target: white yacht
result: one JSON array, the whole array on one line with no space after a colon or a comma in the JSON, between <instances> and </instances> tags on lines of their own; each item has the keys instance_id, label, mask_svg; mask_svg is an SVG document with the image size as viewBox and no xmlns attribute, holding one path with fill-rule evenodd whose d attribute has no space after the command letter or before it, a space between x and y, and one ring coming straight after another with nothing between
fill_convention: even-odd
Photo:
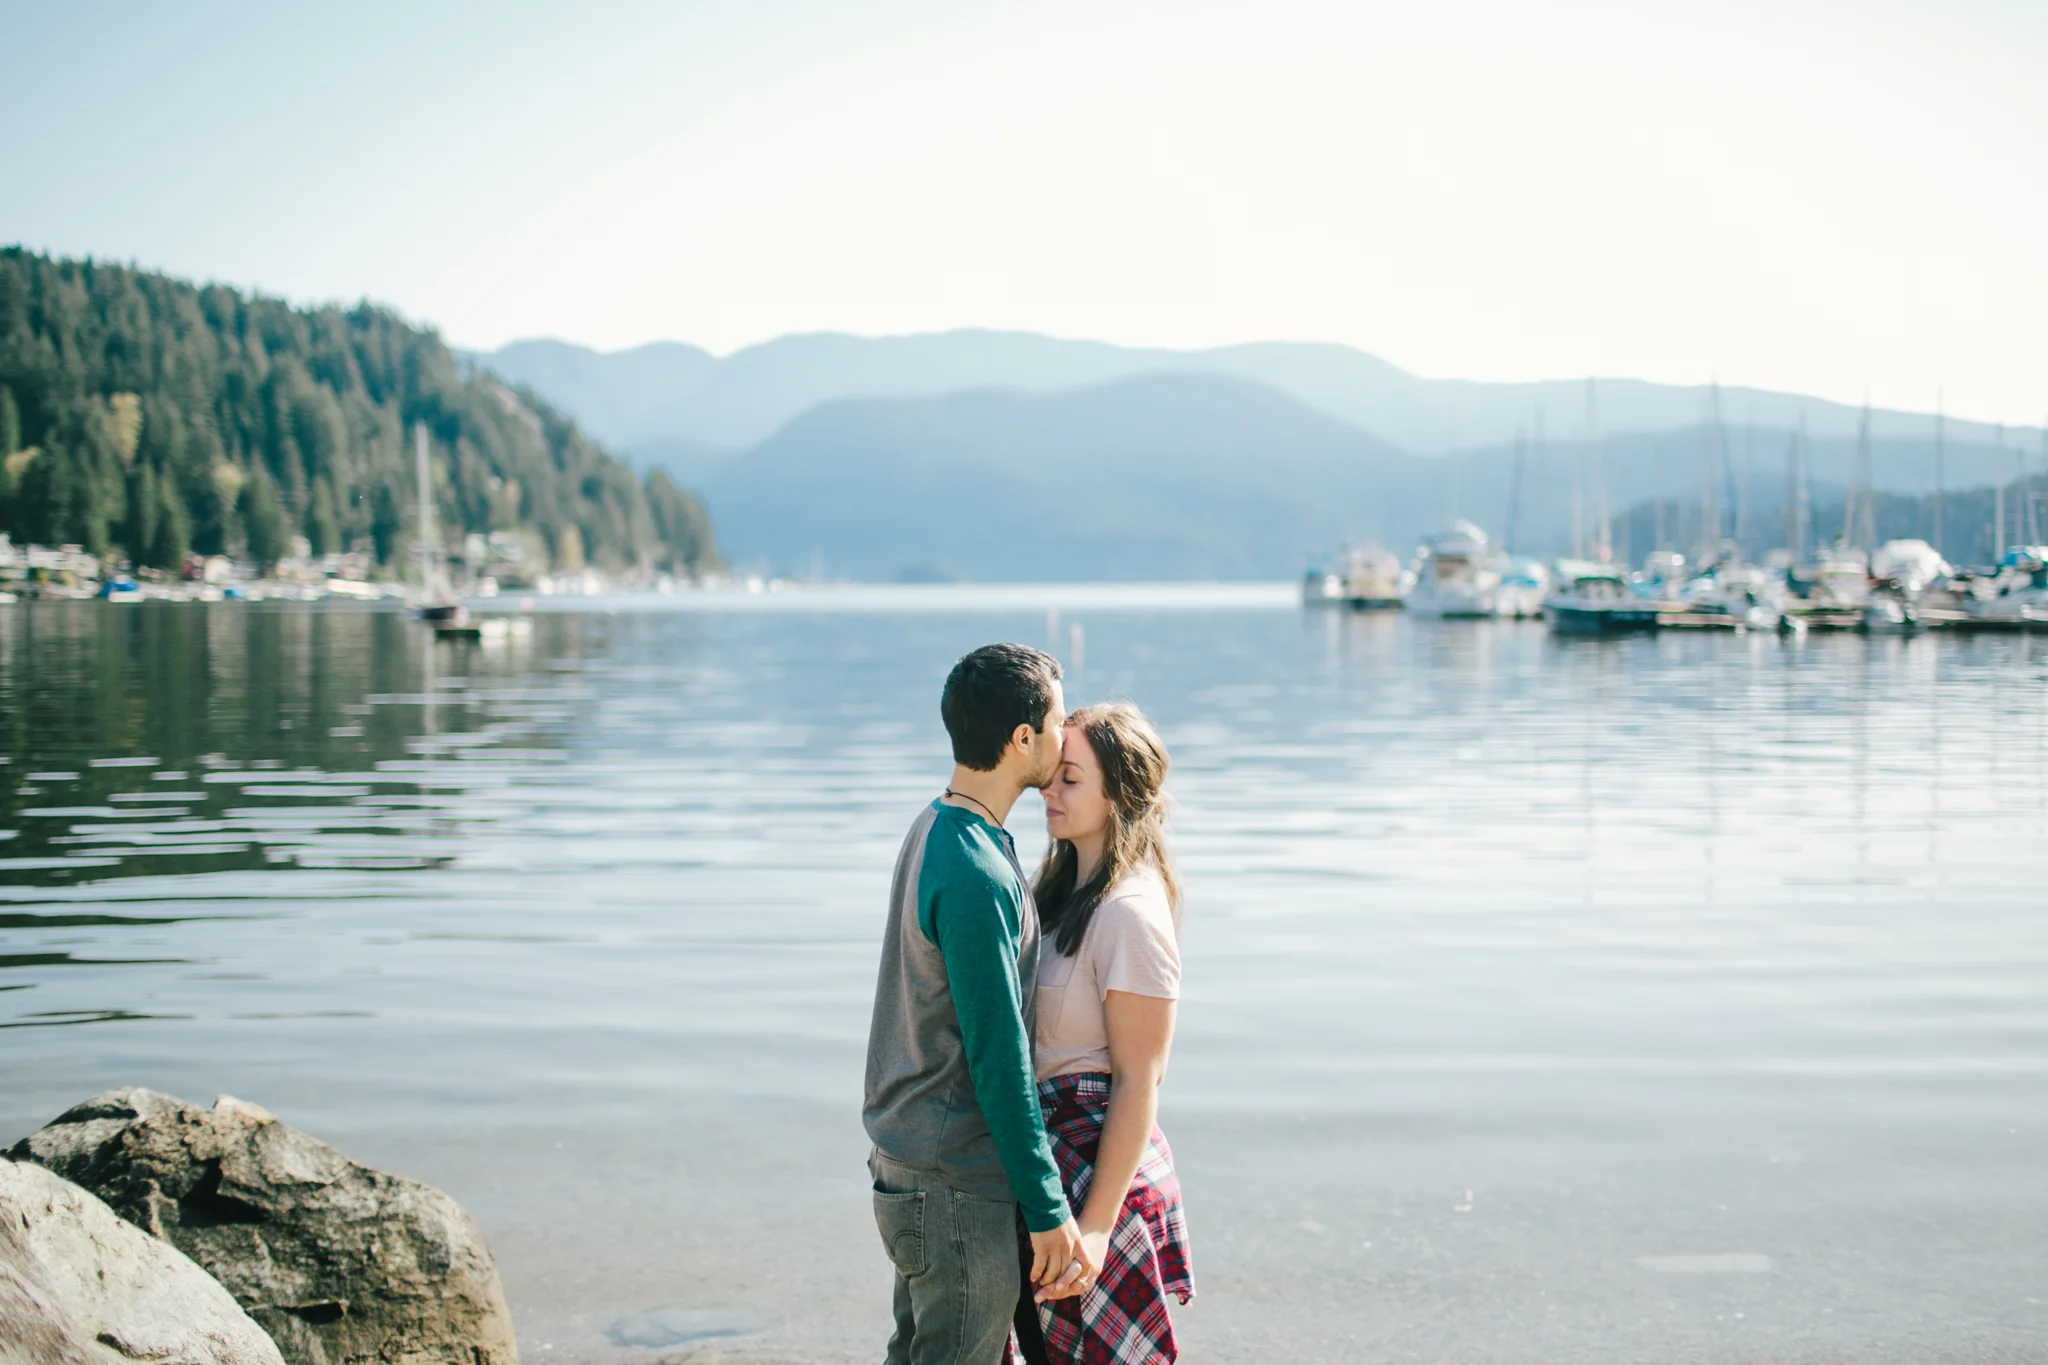
<instances>
[{"instance_id":1,"label":"white yacht","mask_svg":"<svg viewBox=\"0 0 2048 1365\"><path fill-rule=\"evenodd\" d=\"M1499 615L1503 557L1479 527L1460 519L1450 531L1427 537L1419 548L1415 572L1417 581L1406 602L1409 610L1417 614L1448 618L1490 618Z\"/></svg>"}]
</instances>

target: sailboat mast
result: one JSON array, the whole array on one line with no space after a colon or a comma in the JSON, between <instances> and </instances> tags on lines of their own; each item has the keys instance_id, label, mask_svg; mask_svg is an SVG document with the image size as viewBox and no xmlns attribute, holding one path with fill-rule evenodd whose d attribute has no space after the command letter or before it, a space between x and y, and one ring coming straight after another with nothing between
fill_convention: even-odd
<instances>
[{"instance_id":1,"label":"sailboat mast","mask_svg":"<svg viewBox=\"0 0 2048 1365\"><path fill-rule=\"evenodd\" d=\"M1808 536L1813 532L1810 477L1810 453L1807 441L1805 410L1801 409L1794 438L1797 478L1796 548L1803 551Z\"/></svg>"},{"instance_id":2,"label":"sailboat mast","mask_svg":"<svg viewBox=\"0 0 2048 1365\"><path fill-rule=\"evenodd\" d=\"M1841 539L1844 545L1853 548L1875 548L1868 545L1859 545L1869 519L1869 409L1867 398L1859 420L1855 458L1850 487L1844 510L1844 518Z\"/></svg>"},{"instance_id":3,"label":"sailboat mast","mask_svg":"<svg viewBox=\"0 0 2048 1365\"><path fill-rule=\"evenodd\" d=\"M1874 522L1874 481L1870 440L1871 415L1869 401L1866 394L1859 430L1857 479L1860 498L1860 521L1858 532L1863 550L1874 552L1877 546Z\"/></svg>"},{"instance_id":4,"label":"sailboat mast","mask_svg":"<svg viewBox=\"0 0 2048 1365\"><path fill-rule=\"evenodd\" d=\"M434 510L428 461L428 441L425 423L418 420L414 425L416 468L418 491L419 536L421 545L422 569L426 595L431 599L436 595L438 575L438 552L434 523Z\"/></svg>"},{"instance_id":5,"label":"sailboat mast","mask_svg":"<svg viewBox=\"0 0 2048 1365\"><path fill-rule=\"evenodd\" d=\"M1592 475L1595 481L1595 505L1598 529L1595 546L1597 559L1603 563L1611 562L1614 554L1612 516L1608 493L1606 447L1598 419L1595 379L1588 377L1586 391L1587 421L1592 453Z\"/></svg>"},{"instance_id":6,"label":"sailboat mast","mask_svg":"<svg viewBox=\"0 0 2048 1365\"><path fill-rule=\"evenodd\" d=\"M1798 436L1796 432L1788 439L1785 460L1785 547L1795 568L1798 562L1800 548L1799 541L1799 519L1800 515L1799 496L1799 457Z\"/></svg>"},{"instance_id":7,"label":"sailboat mast","mask_svg":"<svg viewBox=\"0 0 2048 1365\"><path fill-rule=\"evenodd\" d=\"M1588 440L1582 439L1578 446L1573 463L1572 526L1572 556L1580 560L1586 557L1585 525L1585 475L1588 456Z\"/></svg>"},{"instance_id":8,"label":"sailboat mast","mask_svg":"<svg viewBox=\"0 0 2048 1365\"><path fill-rule=\"evenodd\" d=\"M1935 438L1934 469L1935 483L1933 507L1932 544L1938 555L1943 553L1945 497L1945 393L1938 388L1935 421Z\"/></svg>"},{"instance_id":9,"label":"sailboat mast","mask_svg":"<svg viewBox=\"0 0 2048 1365\"><path fill-rule=\"evenodd\" d=\"M1719 496L1720 473L1716 463L1719 446L1720 411L1718 385L1715 380L1710 386L1706 399L1705 419L1701 429L1701 479L1700 544L1699 553L1702 563L1716 557L1722 534L1722 517Z\"/></svg>"},{"instance_id":10,"label":"sailboat mast","mask_svg":"<svg viewBox=\"0 0 2048 1365\"><path fill-rule=\"evenodd\" d=\"M1994 522L1992 538L1991 556L1994 563L2000 558L2005 532L2005 484L2001 470L1994 475L1995 486L1994 505ZM1997 451L2002 454L2004 450L2004 436L2002 423L1997 426L1995 439Z\"/></svg>"},{"instance_id":11,"label":"sailboat mast","mask_svg":"<svg viewBox=\"0 0 2048 1365\"><path fill-rule=\"evenodd\" d=\"M1717 379L1714 385L1715 436L1725 498L1726 536L1740 538L1742 523L1742 501L1722 410ZM1717 518L1717 532L1721 524Z\"/></svg>"},{"instance_id":12,"label":"sailboat mast","mask_svg":"<svg viewBox=\"0 0 2048 1365\"><path fill-rule=\"evenodd\" d=\"M1515 550L1524 473L1525 449L1525 430L1518 426L1516 433L1503 548L1509 554L1513 554Z\"/></svg>"},{"instance_id":13,"label":"sailboat mast","mask_svg":"<svg viewBox=\"0 0 2048 1365\"><path fill-rule=\"evenodd\" d=\"M1749 531L1749 506L1755 474L1755 406L1752 398L1746 410L1743 441L1743 463L1736 507L1735 538L1739 546Z\"/></svg>"},{"instance_id":14,"label":"sailboat mast","mask_svg":"<svg viewBox=\"0 0 2048 1365\"><path fill-rule=\"evenodd\" d=\"M2044 422L2042 433L2042 459L2044 491L2035 492L2029 484L2029 505L2033 512L2033 543L2039 545L2048 537L2043 534L2048 528L2043 523L2048 520L2048 508L2042 505L2048 502L2048 422Z\"/></svg>"}]
</instances>

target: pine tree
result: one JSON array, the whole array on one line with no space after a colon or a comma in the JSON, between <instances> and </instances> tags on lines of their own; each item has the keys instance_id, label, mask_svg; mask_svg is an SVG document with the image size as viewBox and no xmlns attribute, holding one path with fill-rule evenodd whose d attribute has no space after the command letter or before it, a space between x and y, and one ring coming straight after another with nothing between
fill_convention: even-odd
<instances>
[{"instance_id":1,"label":"pine tree","mask_svg":"<svg viewBox=\"0 0 2048 1365\"><path fill-rule=\"evenodd\" d=\"M324 478L315 482L305 522L305 534L313 555L322 556L337 553L341 548L339 522L331 484Z\"/></svg>"},{"instance_id":2,"label":"pine tree","mask_svg":"<svg viewBox=\"0 0 2048 1365\"><path fill-rule=\"evenodd\" d=\"M153 535L141 558L142 562L154 567L171 571L181 570L190 551L188 525L185 510L170 481L165 479L157 482L158 508L153 523Z\"/></svg>"},{"instance_id":3,"label":"pine tree","mask_svg":"<svg viewBox=\"0 0 2048 1365\"><path fill-rule=\"evenodd\" d=\"M246 537L247 554L263 570L267 570L288 554L289 525L276 485L266 469L258 467L243 486L239 501L239 510Z\"/></svg>"}]
</instances>

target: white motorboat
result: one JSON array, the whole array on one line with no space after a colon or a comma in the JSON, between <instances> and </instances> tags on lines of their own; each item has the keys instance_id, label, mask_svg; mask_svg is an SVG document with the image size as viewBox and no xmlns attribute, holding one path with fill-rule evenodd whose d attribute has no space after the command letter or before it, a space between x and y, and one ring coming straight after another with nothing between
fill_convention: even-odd
<instances>
[{"instance_id":1,"label":"white motorboat","mask_svg":"<svg viewBox=\"0 0 2048 1365\"><path fill-rule=\"evenodd\" d=\"M1955 570L1924 540L1901 539L1885 542L1870 560L1870 578L1888 583L1909 597L1917 596L1938 581L1948 578Z\"/></svg>"},{"instance_id":2,"label":"white motorboat","mask_svg":"<svg viewBox=\"0 0 2048 1365\"><path fill-rule=\"evenodd\" d=\"M1501 586L1503 558L1480 527L1460 519L1450 531L1426 538L1418 550L1415 587L1407 599L1408 610L1417 614L1447 618L1491 618L1499 615L1499 590Z\"/></svg>"},{"instance_id":3,"label":"white motorboat","mask_svg":"<svg viewBox=\"0 0 2048 1365\"><path fill-rule=\"evenodd\" d=\"M1402 608L1409 591L1410 583L1397 556L1377 543L1345 548L1342 558L1341 581L1343 603L1354 610L1385 610Z\"/></svg>"},{"instance_id":4,"label":"white motorboat","mask_svg":"<svg viewBox=\"0 0 2048 1365\"><path fill-rule=\"evenodd\" d=\"M1557 587L1543 600L1544 615L1554 630L1574 634L1619 634L1658 629L1660 622L1660 603L1634 595L1621 569L1611 564L1565 558L1556 562L1551 573Z\"/></svg>"},{"instance_id":5,"label":"white motorboat","mask_svg":"<svg viewBox=\"0 0 2048 1365\"><path fill-rule=\"evenodd\" d=\"M1501 581L1496 593L1496 611L1499 616L1516 619L1541 619L1544 614L1544 602L1551 582L1549 572L1540 561L1525 557L1512 557L1505 562L1501 571Z\"/></svg>"}]
</instances>

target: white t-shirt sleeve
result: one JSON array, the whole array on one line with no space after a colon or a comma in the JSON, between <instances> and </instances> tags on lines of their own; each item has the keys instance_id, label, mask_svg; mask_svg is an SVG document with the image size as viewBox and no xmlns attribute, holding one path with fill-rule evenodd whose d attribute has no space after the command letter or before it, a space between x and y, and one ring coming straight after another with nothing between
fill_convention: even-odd
<instances>
[{"instance_id":1,"label":"white t-shirt sleeve","mask_svg":"<svg viewBox=\"0 0 2048 1365\"><path fill-rule=\"evenodd\" d=\"M1177 931L1163 885L1153 876L1135 877L1097 907L1089 936L1099 998L1114 990L1156 998L1177 999L1180 991L1181 967Z\"/></svg>"}]
</instances>

